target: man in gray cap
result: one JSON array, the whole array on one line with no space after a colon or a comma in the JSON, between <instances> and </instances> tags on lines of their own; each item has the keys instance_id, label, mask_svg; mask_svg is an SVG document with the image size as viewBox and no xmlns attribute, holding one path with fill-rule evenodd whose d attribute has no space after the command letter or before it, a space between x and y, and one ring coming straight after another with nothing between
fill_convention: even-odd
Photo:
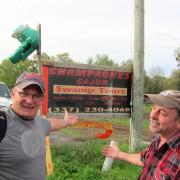
<instances>
[{"instance_id":1,"label":"man in gray cap","mask_svg":"<svg viewBox=\"0 0 180 180\"><path fill-rule=\"evenodd\" d=\"M126 161L133 164L138 165L143 167L141 174L139 177L140 180L168 180L173 179L171 180L176 180L180 179L180 91L176 90L166 90L158 94L146 94L145 97L149 99L153 104L152 110L150 114L150 131L157 134L154 141L143 151L139 153L133 154L123 152L115 145L111 146L107 145L103 148L102 152L104 156L107 156L112 158Z\"/></svg>"},{"instance_id":2,"label":"man in gray cap","mask_svg":"<svg viewBox=\"0 0 180 180\"><path fill-rule=\"evenodd\" d=\"M0 113L0 120L6 120L6 130L3 138L0 144L0 179L5 180L7 179L12 180L45 180L46 174L46 154L45 137L52 131L58 130L67 126L75 124L78 120L78 117L74 115L69 117L67 111L65 113L64 119L58 119L54 118L48 119L44 119L40 116L36 114L42 104L42 100L45 93L44 83L42 79L38 74L34 73L22 73L17 79L11 94L12 94L13 103L10 108L5 108L1 109ZM0 130L3 128L1 126Z\"/></svg>"}]
</instances>

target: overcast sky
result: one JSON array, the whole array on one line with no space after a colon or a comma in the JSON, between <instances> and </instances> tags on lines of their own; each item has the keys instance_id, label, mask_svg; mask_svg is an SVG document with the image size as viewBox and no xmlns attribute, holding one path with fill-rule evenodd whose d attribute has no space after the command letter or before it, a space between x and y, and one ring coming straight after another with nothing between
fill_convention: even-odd
<instances>
[{"instance_id":1,"label":"overcast sky","mask_svg":"<svg viewBox=\"0 0 180 180\"><path fill-rule=\"evenodd\" d=\"M41 24L42 32L42 51L50 55L55 55L59 53L68 52L71 58L75 60L76 62L85 63L89 57L94 57L98 54L105 54L107 55L116 62L119 63L123 60L131 59L133 56L133 35L134 27L133 22L134 0L6 0L1 2L0 11L1 22L0 25L0 60L9 57L20 44L17 40L11 37L14 30L21 25L25 25L28 24L31 28L36 29L39 22ZM178 67L174 57L174 50L180 46L180 0L144 0L145 4L145 70L149 73L151 72L153 67L157 66L161 67L166 75L170 75L171 71Z\"/></svg>"}]
</instances>

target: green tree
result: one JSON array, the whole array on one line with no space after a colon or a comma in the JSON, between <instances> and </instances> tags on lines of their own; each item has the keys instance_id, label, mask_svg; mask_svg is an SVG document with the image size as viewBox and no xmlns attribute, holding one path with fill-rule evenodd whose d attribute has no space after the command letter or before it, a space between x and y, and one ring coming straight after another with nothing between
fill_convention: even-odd
<instances>
[{"instance_id":1,"label":"green tree","mask_svg":"<svg viewBox=\"0 0 180 180\"><path fill-rule=\"evenodd\" d=\"M175 89L180 90L180 69L176 69L178 70L174 70L171 75L169 79L169 82L171 86L171 89Z\"/></svg>"},{"instance_id":2,"label":"green tree","mask_svg":"<svg viewBox=\"0 0 180 180\"><path fill-rule=\"evenodd\" d=\"M40 56L41 60L40 58L41 63L51 61L51 59L55 58L52 56L52 57L47 54L48 53L42 52L41 54L41 58ZM36 53L33 57L32 61L35 69L36 67L38 70L39 58L37 54Z\"/></svg>"},{"instance_id":3,"label":"green tree","mask_svg":"<svg viewBox=\"0 0 180 180\"><path fill-rule=\"evenodd\" d=\"M53 62L54 61L63 63L67 62L65 63L74 63L74 60L71 59L69 55L69 53L61 53L54 56L53 54L52 56L47 54L46 52L42 52L41 57L41 63L46 62L51 62L49 61ZM34 55L33 59L34 63L35 61L37 65L38 63L38 55Z\"/></svg>"},{"instance_id":4,"label":"green tree","mask_svg":"<svg viewBox=\"0 0 180 180\"><path fill-rule=\"evenodd\" d=\"M107 56L109 55L102 54L104 55L100 55L98 53L94 59L92 57L88 58L87 63L90 64L98 65L113 66L120 66L118 64L114 62L115 61L111 59Z\"/></svg>"},{"instance_id":5,"label":"green tree","mask_svg":"<svg viewBox=\"0 0 180 180\"><path fill-rule=\"evenodd\" d=\"M161 92L163 89L164 91L164 83L166 79L167 78L163 77L156 75L158 76L154 76L152 79L150 91L150 93L154 93L157 94Z\"/></svg>"},{"instance_id":6,"label":"green tree","mask_svg":"<svg viewBox=\"0 0 180 180\"><path fill-rule=\"evenodd\" d=\"M156 94L160 92L165 88L166 89L164 86L164 83L166 79L164 76L164 72L163 72L162 68L161 68L158 66L154 66L153 68L152 66L151 72L151 74L150 72L152 79L151 77L151 81L149 90L150 92L148 93L154 93Z\"/></svg>"},{"instance_id":7,"label":"green tree","mask_svg":"<svg viewBox=\"0 0 180 180\"><path fill-rule=\"evenodd\" d=\"M147 74L145 70L144 75L144 93L150 93L151 91L152 80Z\"/></svg>"},{"instance_id":8,"label":"green tree","mask_svg":"<svg viewBox=\"0 0 180 180\"><path fill-rule=\"evenodd\" d=\"M32 61L31 60L21 61L16 64L12 64L8 59L6 59L2 61L0 65L0 81L5 82L9 88L12 88L15 82L17 77L23 72L27 71L28 72L37 72L37 69L35 69Z\"/></svg>"},{"instance_id":9,"label":"green tree","mask_svg":"<svg viewBox=\"0 0 180 180\"><path fill-rule=\"evenodd\" d=\"M66 53L61 53L56 55L53 60L58 62L65 63L73 63L74 61L70 58L69 53L65 52Z\"/></svg>"},{"instance_id":10,"label":"green tree","mask_svg":"<svg viewBox=\"0 0 180 180\"><path fill-rule=\"evenodd\" d=\"M180 66L180 47L178 47L177 49L176 47L175 53L175 57L178 64L177 65L179 68Z\"/></svg>"},{"instance_id":11,"label":"green tree","mask_svg":"<svg viewBox=\"0 0 180 180\"><path fill-rule=\"evenodd\" d=\"M126 59L128 60L125 60L120 63L120 67L121 67L126 70L132 71L132 60L130 59Z\"/></svg>"},{"instance_id":12,"label":"green tree","mask_svg":"<svg viewBox=\"0 0 180 180\"><path fill-rule=\"evenodd\" d=\"M93 58L91 57L87 59L87 63L91 65L92 63L93 65Z\"/></svg>"}]
</instances>

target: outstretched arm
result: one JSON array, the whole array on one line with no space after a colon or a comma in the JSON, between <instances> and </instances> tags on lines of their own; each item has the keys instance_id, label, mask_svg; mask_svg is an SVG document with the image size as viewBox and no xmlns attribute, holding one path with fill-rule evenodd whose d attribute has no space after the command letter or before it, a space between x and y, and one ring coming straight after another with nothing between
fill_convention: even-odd
<instances>
[{"instance_id":1,"label":"outstretched arm","mask_svg":"<svg viewBox=\"0 0 180 180\"><path fill-rule=\"evenodd\" d=\"M102 151L103 155L114 159L122 160L126 161L135 165L142 166L144 165L142 161L140 159L140 153L133 154L127 153L120 151L118 147L116 146L118 145L111 145L113 146L107 145L102 149Z\"/></svg>"},{"instance_id":2,"label":"outstretched arm","mask_svg":"<svg viewBox=\"0 0 180 180\"><path fill-rule=\"evenodd\" d=\"M75 115L71 115L70 117L67 111L67 110L65 110L64 117L64 119L52 118L47 119L49 120L51 126L51 130L49 131L56 131L60 129L74 124L78 121L78 117Z\"/></svg>"}]
</instances>

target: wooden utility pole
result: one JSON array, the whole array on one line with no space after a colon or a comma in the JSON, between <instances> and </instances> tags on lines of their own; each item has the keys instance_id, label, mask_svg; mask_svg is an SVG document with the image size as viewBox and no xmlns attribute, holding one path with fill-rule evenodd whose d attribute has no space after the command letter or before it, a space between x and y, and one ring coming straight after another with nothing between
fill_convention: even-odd
<instances>
[{"instance_id":1,"label":"wooden utility pole","mask_svg":"<svg viewBox=\"0 0 180 180\"><path fill-rule=\"evenodd\" d=\"M51 154L50 146L49 137L47 137L45 138L46 150L46 164L47 174L50 175L53 173L53 165L52 161ZM39 46L37 52L38 60L37 65L38 63L38 72L41 76L42 75L41 58L41 25L39 24L38 23L37 30L39 34ZM40 109L40 115L44 117L45 118L46 118L46 114L42 114L42 106Z\"/></svg>"},{"instance_id":2,"label":"wooden utility pole","mask_svg":"<svg viewBox=\"0 0 180 180\"><path fill-rule=\"evenodd\" d=\"M144 113L143 109L144 83L144 0L135 0L134 11L134 47L133 68L133 78L132 95L133 99L132 100L133 107L132 108L132 117L130 125L130 151L132 152L136 151L141 144L141 140L143 123Z\"/></svg>"}]
</instances>

